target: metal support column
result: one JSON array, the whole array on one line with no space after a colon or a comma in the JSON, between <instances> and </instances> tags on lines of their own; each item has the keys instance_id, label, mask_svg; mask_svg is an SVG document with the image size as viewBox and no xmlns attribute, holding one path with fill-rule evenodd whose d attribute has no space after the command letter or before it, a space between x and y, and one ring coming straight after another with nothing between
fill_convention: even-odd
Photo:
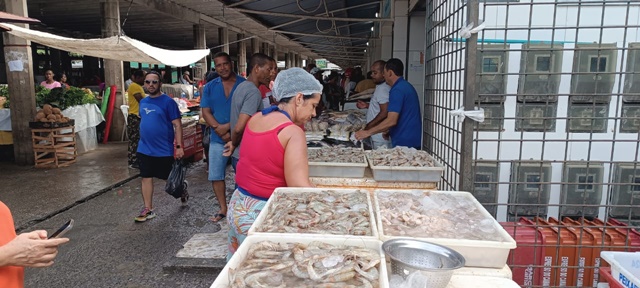
<instances>
[{"instance_id":1,"label":"metal support column","mask_svg":"<svg viewBox=\"0 0 640 288\"><path fill-rule=\"evenodd\" d=\"M473 158L473 143L474 121L464 121L462 124L460 155L460 180L459 187L461 191L473 191L474 183ZM476 82L477 66L477 34L473 34L466 42L465 60L466 58L464 77L465 81L463 105L467 109L472 109L475 105L475 101L478 97L478 87ZM479 5L478 0L468 0L467 5L467 23L478 23L479 13Z\"/></svg>"}]
</instances>

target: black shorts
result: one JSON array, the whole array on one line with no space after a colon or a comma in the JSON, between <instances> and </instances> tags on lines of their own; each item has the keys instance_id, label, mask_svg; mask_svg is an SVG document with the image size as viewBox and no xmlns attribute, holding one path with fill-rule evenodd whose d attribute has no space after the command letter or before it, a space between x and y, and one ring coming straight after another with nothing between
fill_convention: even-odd
<instances>
[{"instance_id":1,"label":"black shorts","mask_svg":"<svg viewBox=\"0 0 640 288\"><path fill-rule=\"evenodd\" d=\"M174 162L174 158L170 156L166 157L159 157L149 156L141 153L137 153L137 158L139 163L140 175L143 178L156 178L166 180L171 172L172 166Z\"/></svg>"}]
</instances>

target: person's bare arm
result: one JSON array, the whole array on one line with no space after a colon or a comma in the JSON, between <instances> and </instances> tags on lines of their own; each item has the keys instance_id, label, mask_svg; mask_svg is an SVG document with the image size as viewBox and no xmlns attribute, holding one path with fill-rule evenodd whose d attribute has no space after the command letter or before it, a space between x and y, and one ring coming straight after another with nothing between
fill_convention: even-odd
<instances>
[{"instance_id":1,"label":"person's bare arm","mask_svg":"<svg viewBox=\"0 0 640 288\"><path fill-rule=\"evenodd\" d=\"M233 144L234 147L237 147L240 143L242 139L243 133L245 129L247 123L251 116L246 114L240 113L238 120L235 126L234 127L233 131L231 131L231 140Z\"/></svg>"},{"instance_id":2,"label":"person's bare arm","mask_svg":"<svg viewBox=\"0 0 640 288\"><path fill-rule=\"evenodd\" d=\"M140 93L136 93L133 95L137 102L140 102L143 98L142 94Z\"/></svg>"},{"instance_id":3,"label":"person's bare arm","mask_svg":"<svg viewBox=\"0 0 640 288\"><path fill-rule=\"evenodd\" d=\"M399 113L395 112L388 112L387 117L379 124L375 126L370 129L358 131L355 135L356 139L361 140L381 132L389 131L388 130L396 125L399 117Z\"/></svg>"},{"instance_id":4,"label":"person's bare arm","mask_svg":"<svg viewBox=\"0 0 640 288\"><path fill-rule=\"evenodd\" d=\"M182 123L180 118L172 120L172 122L175 133L175 141L176 145L180 145L180 149L176 147L175 157L180 160L184 155L184 150L182 134Z\"/></svg>"},{"instance_id":5,"label":"person's bare arm","mask_svg":"<svg viewBox=\"0 0 640 288\"><path fill-rule=\"evenodd\" d=\"M61 238L47 239L47 232L43 230L39 230L21 234L6 244L0 247L0 267L9 266L34 267L46 267L52 265L58 251L58 246L69 241L69 238Z\"/></svg>"},{"instance_id":6,"label":"person's bare arm","mask_svg":"<svg viewBox=\"0 0 640 288\"><path fill-rule=\"evenodd\" d=\"M364 130L368 130L382 122L383 120L387 118L388 112L387 107L388 109L388 103L383 103L385 104L380 104L380 111L376 116L376 117L369 122L365 127Z\"/></svg>"},{"instance_id":7,"label":"person's bare arm","mask_svg":"<svg viewBox=\"0 0 640 288\"><path fill-rule=\"evenodd\" d=\"M202 114L207 124L214 129L214 131L218 136L222 137L226 134L229 133L230 128L230 124L229 123L225 124L220 124L215 118L212 113L210 108L206 107L205 107L203 108L202 109Z\"/></svg>"},{"instance_id":8,"label":"person's bare arm","mask_svg":"<svg viewBox=\"0 0 640 288\"><path fill-rule=\"evenodd\" d=\"M298 127L292 125L285 128L281 131L282 137L289 137L285 147L284 164L285 179L288 187L313 187L309 179L309 168L308 163L306 138L304 132Z\"/></svg>"}]
</instances>

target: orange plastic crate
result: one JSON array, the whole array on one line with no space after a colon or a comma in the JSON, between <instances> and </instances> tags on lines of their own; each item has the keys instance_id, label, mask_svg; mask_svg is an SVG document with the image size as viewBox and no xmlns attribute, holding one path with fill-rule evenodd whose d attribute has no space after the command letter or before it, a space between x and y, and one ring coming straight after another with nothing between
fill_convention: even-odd
<instances>
[{"instance_id":1,"label":"orange plastic crate","mask_svg":"<svg viewBox=\"0 0 640 288\"><path fill-rule=\"evenodd\" d=\"M571 233L576 240L575 255L574 262L570 265L578 268L569 268L574 271L575 277L571 278L568 284L571 286L581 287L590 286L593 281L593 269L587 271L588 262L594 257L592 257L594 242L593 235L582 232L574 226L568 226L556 219L552 217L547 221L552 225L557 225L562 234Z\"/></svg>"},{"instance_id":2,"label":"orange plastic crate","mask_svg":"<svg viewBox=\"0 0 640 288\"><path fill-rule=\"evenodd\" d=\"M635 252L640 251L640 232L637 231L629 227L624 223L615 219L611 218L606 222L610 225L614 227L614 229L623 235L628 238L629 250L631 252Z\"/></svg>"},{"instance_id":3,"label":"orange plastic crate","mask_svg":"<svg viewBox=\"0 0 640 288\"><path fill-rule=\"evenodd\" d=\"M593 268L594 266L593 275L593 287L597 286L599 279L599 271L600 267L607 266L608 264L600 259L600 251L607 251L612 244L612 237L610 233L597 228L591 227L594 225L587 223L583 223L582 221L578 221L565 217L563 220L564 223L571 225L582 227L584 231L593 235L596 242L592 251L593 259Z\"/></svg>"},{"instance_id":4,"label":"orange plastic crate","mask_svg":"<svg viewBox=\"0 0 640 288\"><path fill-rule=\"evenodd\" d=\"M559 238L558 248L559 250L555 265L557 266L556 281L556 285L562 287L575 286L576 273L576 269L569 267L574 265L577 261L577 236L569 231L568 229L562 229L556 225L552 225L547 221L537 216L534 221L546 229L550 229L554 234L557 240Z\"/></svg>"},{"instance_id":5,"label":"orange plastic crate","mask_svg":"<svg viewBox=\"0 0 640 288\"><path fill-rule=\"evenodd\" d=\"M593 287L597 286L599 259L599 254L602 249L600 248L602 240L598 238L592 233L591 229L584 229L580 223L569 218L565 218L561 223L571 230L577 235L582 248L579 252L579 256L585 258L584 265L586 267L584 273L584 286L588 287L593 286ZM596 258L598 259L596 265Z\"/></svg>"}]
</instances>

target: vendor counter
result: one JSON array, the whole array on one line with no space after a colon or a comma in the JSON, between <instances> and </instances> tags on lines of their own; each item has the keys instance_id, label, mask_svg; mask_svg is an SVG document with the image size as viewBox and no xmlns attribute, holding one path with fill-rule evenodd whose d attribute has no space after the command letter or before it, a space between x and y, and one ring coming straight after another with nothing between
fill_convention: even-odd
<instances>
[{"instance_id":1,"label":"vendor counter","mask_svg":"<svg viewBox=\"0 0 640 288\"><path fill-rule=\"evenodd\" d=\"M310 177L311 183L317 187L322 188L355 188L371 190L380 189L420 189L433 190L437 189L437 182L387 182L377 181L373 179L373 174L370 168L367 167L363 178L345 178L323 177Z\"/></svg>"}]
</instances>

